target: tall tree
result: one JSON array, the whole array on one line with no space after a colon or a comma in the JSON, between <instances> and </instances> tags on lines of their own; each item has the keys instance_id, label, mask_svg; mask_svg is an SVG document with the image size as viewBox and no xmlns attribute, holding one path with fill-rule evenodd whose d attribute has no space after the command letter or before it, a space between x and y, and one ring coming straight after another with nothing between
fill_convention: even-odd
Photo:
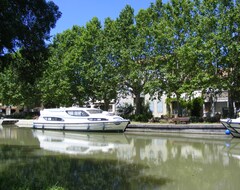
<instances>
[{"instance_id":1,"label":"tall tree","mask_svg":"<svg viewBox=\"0 0 240 190\"><path fill-rule=\"evenodd\" d=\"M240 22L239 18L240 14L240 3L234 0L229 1L222 1L218 2L217 11L215 11L217 15L218 21L218 35L215 35L215 41L217 41L218 47L218 51L220 55L217 61L216 69L219 77L221 86L224 90L228 90L228 97L229 117L234 117L234 107L233 102L240 102L239 94L240 96L240 70L239 66L240 52L240 45L239 47L240 38L239 31L240 33L239 25L240 27Z\"/></svg>"},{"instance_id":2,"label":"tall tree","mask_svg":"<svg viewBox=\"0 0 240 190\"><path fill-rule=\"evenodd\" d=\"M36 81L38 81L42 76L38 74L39 75L37 75L30 73L27 77L22 74L19 69L20 67L25 65L27 66L30 64L28 60L21 56L20 51L16 53L7 55L8 57L12 57L9 60L8 65L1 73L0 78L1 88L0 93L0 97L1 103L5 104L6 105L14 105L23 106L26 108L32 108L36 107L40 105L41 95L38 88ZM32 77L36 78L32 81ZM38 55L39 57L42 55ZM29 80L25 80L26 78Z\"/></svg>"},{"instance_id":3,"label":"tall tree","mask_svg":"<svg viewBox=\"0 0 240 190\"><path fill-rule=\"evenodd\" d=\"M13 87L15 85L17 86L15 94L11 94L11 90L9 90L9 85L5 85L5 80L2 84L2 94L1 101L6 103L11 102L17 105L22 104L33 107L40 105L40 94L37 88L37 82L42 76L45 67L44 63L48 55L48 51L44 42L50 38L50 29L54 27L57 20L60 18L61 14L58 10L58 8L52 1L40 0L32 1L28 0L24 1L16 0L2 0L0 4L0 66L3 78ZM11 97L6 101L7 96L10 92ZM14 98L17 96L23 98ZM10 52L13 55L9 56ZM9 74L15 75L13 77Z\"/></svg>"},{"instance_id":4,"label":"tall tree","mask_svg":"<svg viewBox=\"0 0 240 190\"><path fill-rule=\"evenodd\" d=\"M153 16L154 20L153 31L154 29L153 35L155 35L155 44L154 48L156 52L156 57L154 67L152 74L158 73L161 77L157 76L153 77L151 82L148 83L149 87L161 92L163 91L169 96L175 95L178 103L180 98L181 94L187 91L191 91L191 81L195 75L194 64L195 59L194 51L192 48L192 44L194 41L194 25L195 15L193 11L193 3L189 0L173 0L163 6L162 1L156 1L155 6L150 7L154 12ZM177 112L180 114L180 111Z\"/></svg>"},{"instance_id":5,"label":"tall tree","mask_svg":"<svg viewBox=\"0 0 240 190\"><path fill-rule=\"evenodd\" d=\"M99 57L101 46L100 42L101 32L101 25L99 20L95 16L91 21L86 24L86 26L83 30L81 36L77 39L75 49L71 53L72 59L74 62L74 66L76 74L76 78L79 78L78 82L78 86L82 88L84 92L86 97L85 101L89 101L95 102L98 98L98 93L101 81L100 77L101 69L101 63Z\"/></svg>"},{"instance_id":6,"label":"tall tree","mask_svg":"<svg viewBox=\"0 0 240 190\"><path fill-rule=\"evenodd\" d=\"M121 75L121 90L126 92L130 92L133 96L135 100L135 107L136 105L135 113L140 114L142 110L143 103L140 95L144 92L144 87L149 78L149 73L147 67L152 61L151 57L152 51L152 39L148 29L148 25L150 24L149 16L147 11L141 10L135 19L134 10L130 6L126 6L120 14L118 19L116 21L118 30L117 34L120 47L118 63L118 68Z\"/></svg>"},{"instance_id":7,"label":"tall tree","mask_svg":"<svg viewBox=\"0 0 240 190\"><path fill-rule=\"evenodd\" d=\"M75 67L74 60L72 56L72 52L74 52L77 48L76 44L76 40L78 40L82 33L83 29L79 27L75 26L71 29L67 30L60 34L56 35L53 41L53 44L49 47L50 55L47 61L47 68L44 73L42 78L39 82L40 87L42 95L42 101L44 106L48 107L65 106L69 106L77 102L82 103L83 99L84 91L82 91L78 81L79 80L78 71ZM77 94L80 92L81 96Z\"/></svg>"},{"instance_id":8,"label":"tall tree","mask_svg":"<svg viewBox=\"0 0 240 190\"><path fill-rule=\"evenodd\" d=\"M106 18L104 24L104 29L103 29L99 39L100 43L99 55L98 58L100 66L99 73L100 86L99 87L98 92L94 92L97 94L98 98L99 101L103 100L104 102L104 110L108 110L110 102L112 101L116 102L118 97L119 81L119 71L116 66L117 62L117 54L116 52L120 50L116 47L118 46L116 39L116 22L110 19L111 18Z\"/></svg>"}]
</instances>

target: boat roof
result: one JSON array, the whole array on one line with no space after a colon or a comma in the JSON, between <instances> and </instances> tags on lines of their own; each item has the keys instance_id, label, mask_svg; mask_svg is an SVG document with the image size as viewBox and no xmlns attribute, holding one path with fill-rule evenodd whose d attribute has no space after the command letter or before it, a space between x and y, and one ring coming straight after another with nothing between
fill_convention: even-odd
<instances>
[{"instance_id":1,"label":"boat roof","mask_svg":"<svg viewBox=\"0 0 240 190\"><path fill-rule=\"evenodd\" d=\"M70 111L77 110L75 111L81 110L85 111L92 110L101 110L98 108L93 108L79 107L62 107L58 108L44 108L43 111L54 111L54 112L58 111L62 112L60 111L65 111L72 110Z\"/></svg>"}]
</instances>

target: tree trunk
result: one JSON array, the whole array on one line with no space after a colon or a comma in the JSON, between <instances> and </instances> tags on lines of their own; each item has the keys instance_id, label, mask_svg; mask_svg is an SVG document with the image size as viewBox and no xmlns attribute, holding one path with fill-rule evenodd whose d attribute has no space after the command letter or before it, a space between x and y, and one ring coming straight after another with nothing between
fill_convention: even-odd
<instances>
[{"instance_id":1,"label":"tree trunk","mask_svg":"<svg viewBox=\"0 0 240 190\"><path fill-rule=\"evenodd\" d=\"M104 100L104 105L103 110L108 111L110 103L110 101L108 100Z\"/></svg>"},{"instance_id":2,"label":"tree trunk","mask_svg":"<svg viewBox=\"0 0 240 190\"><path fill-rule=\"evenodd\" d=\"M229 118L233 118L234 116L234 111L233 100L232 96L233 92L234 91L230 90L228 92L228 109L229 107L228 116Z\"/></svg>"},{"instance_id":3,"label":"tree trunk","mask_svg":"<svg viewBox=\"0 0 240 190\"><path fill-rule=\"evenodd\" d=\"M180 104L180 95L177 95L177 116L179 117L183 116L182 115Z\"/></svg>"},{"instance_id":4,"label":"tree trunk","mask_svg":"<svg viewBox=\"0 0 240 190\"><path fill-rule=\"evenodd\" d=\"M141 114L141 110L142 104L141 100L140 93L136 94L135 95L135 104L136 108L135 112L136 116L137 114Z\"/></svg>"}]
</instances>

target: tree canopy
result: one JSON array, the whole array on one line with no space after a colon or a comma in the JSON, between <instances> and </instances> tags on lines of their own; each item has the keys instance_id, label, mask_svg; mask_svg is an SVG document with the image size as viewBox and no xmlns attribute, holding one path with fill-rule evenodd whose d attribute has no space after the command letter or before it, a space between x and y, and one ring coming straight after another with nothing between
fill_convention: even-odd
<instances>
[{"instance_id":1,"label":"tree canopy","mask_svg":"<svg viewBox=\"0 0 240 190\"><path fill-rule=\"evenodd\" d=\"M45 40L48 40L50 37L50 29L54 27L57 20L60 18L61 14L58 9L58 8L52 1L40 0L23 0L1 0L0 7L0 57L4 54L9 52L13 52L18 49L22 48L30 50L36 50L40 48L45 45Z\"/></svg>"},{"instance_id":2,"label":"tree canopy","mask_svg":"<svg viewBox=\"0 0 240 190\"><path fill-rule=\"evenodd\" d=\"M164 4L161 0L157 0L145 10L141 10L136 14L131 6L127 5L120 13L116 21L106 17L103 27L96 17L82 27L76 26L57 35L50 46L47 53L48 59L39 69L43 72L43 76L39 75L39 81L38 85L42 102L46 105L55 106L77 104L83 104L87 101L104 101L106 109L111 100L117 101L119 95L131 94L135 99L137 113L141 113L141 94L149 93L152 97L165 93L169 96L175 94L178 99L182 93L192 94L196 90L204 91L210 87L216 89L229 91L230 105L234 101L239 101L240 86L239 81L239 69L238 65L240 52L239 42L240 2L235 0L223 1L214 0L210 1L200 0L172 0ZM60 15L56 8L54 14L56 19ZM21 65L15 69L20 70L25 67ZM2 45L2 49L12 47ZM5 77L9 76L11 72L7 71ZM17 37L15 43L20 40Z\"/></svg>"},{"instance_id":3,"label":"tree canopy","mask_svg":"<svg viewBox=\"0 0 240 190\"><path fill-rule=\"evenodd\" d=\"M2 87L0 91L0 97L1 103L8 105L24 105L33 107L39 105L41 100L41 97L37 87L36 81L38 81L45 69L45 60L47 59L48 53L46 42L50 37L50 31L55 25L56 21L60 18L61 14L58 9L58 7L52 1L40 0L33 1L29 0L21 1L23 0L2 0L0 3L0 70L1 68L0 77L0 83Z\"/></svg>"}]
</instances>

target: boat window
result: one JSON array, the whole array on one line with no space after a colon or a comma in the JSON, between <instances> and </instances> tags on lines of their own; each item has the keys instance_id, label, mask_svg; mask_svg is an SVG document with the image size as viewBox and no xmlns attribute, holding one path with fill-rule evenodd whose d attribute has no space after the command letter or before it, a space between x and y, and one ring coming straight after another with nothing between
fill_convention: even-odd
<instances>
[{"instance_id":1,"label":"boat window","mask_svg":"<svg viewBox=\"0 0 240 190\"><path fill-rule=\"evenodd\" d=\"M50 121L65 121L61 118L55 117L44 117L45 120Z\"/></svg>"},{"instance_id":2,"label":"boat window","mask_svg":"<svg viewBox=\"0 0 240 190\"><path fill-rule=\"evenodd\" d=\"M85 117L89 116L85 111L79 110L70 110L65 112L68 112L66 113L72 116L80 116Z\"/></svg>"},{"instance_id":3,"label":"boat window","mask_svg":"<svg viewBox=\"0 0 240 190\"><path fill-rule=\"evenodd\" d=\"M92 121L107 121L109 119L103 118L90 118L87 120Z\"/></svg>"},{"instance_id":4,"label":"boat window","mask_svg":"<svg viewBox=\"0 0 240 190\"><path fill-rule=\"evenodd\" d=\"M100 109L91 109L87 110L90 114L101 114L103 111Z\"/></svg>"}]
</instances>

